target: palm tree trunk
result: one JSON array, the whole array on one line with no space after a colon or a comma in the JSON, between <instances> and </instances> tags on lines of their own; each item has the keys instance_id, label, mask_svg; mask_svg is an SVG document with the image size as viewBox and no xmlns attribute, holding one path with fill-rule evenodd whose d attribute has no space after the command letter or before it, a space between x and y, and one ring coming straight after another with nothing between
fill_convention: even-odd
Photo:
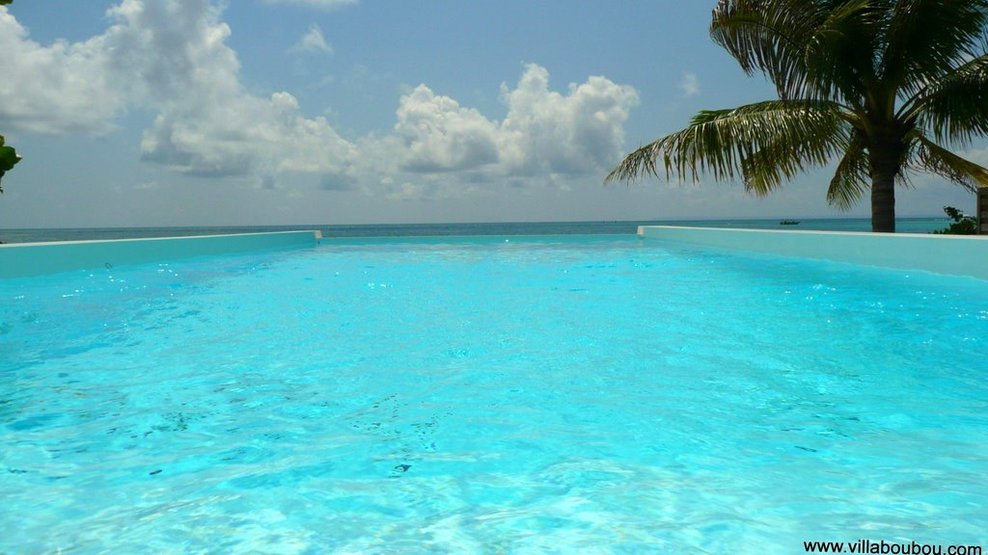
<instances>
[{"instance_id":1,"label":"palm tree trunk","mask_svg":"<svg viewBox=\"0 0 988 555\"><path fill-rule=\"evenodd\" d=\"M889 126L876 126L877 131L872 137L870 148L870 172L872 183L872 232L895 233L895 179L899 172L903 154L906 147L900 130Z\"/></svg>"},{"instance_id":2,"label":"palm tree trunk","mask_svg":"<svg viewBox=\"0 0 988 555\"><path fill-rule=\"evenodd\" d=\"M872 182L872 192L871 196L872 212L872 232L878 232L892 233L896 232L895 211L894 173L888 176L873 177Z\"/></svg>"}]
</instances>

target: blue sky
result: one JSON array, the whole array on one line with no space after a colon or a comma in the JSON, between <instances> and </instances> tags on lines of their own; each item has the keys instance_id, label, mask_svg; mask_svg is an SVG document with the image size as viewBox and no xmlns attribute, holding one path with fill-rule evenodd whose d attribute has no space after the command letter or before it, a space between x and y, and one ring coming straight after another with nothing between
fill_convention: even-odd
<instances>
[{"instance_id":1,"label":"blue sky","mask_svg":"<svg viewBox=\"0 0 988 555\"><path fill-rule=\"evenodd\" d=\"M713 0L619 3L587 0L386 2L367 0L17 0L0 11L0 130L26 159L3 179L6 192L0 199L0 227L122 226L655 219L867 216L867 201L846 214L833 211L825 203L826 170L807 173L770 198L748 197L739 185L705 180L698 186L654 180L603 187L602 178L626 151L683 126L698 109L729 107L774 96L762 77L749 78L706 34ZM918 176L898 196L898 215L938 215L944 203L973 210L973 196L934 177ZM988 152L980 143L963 151L974 160L988 163Z\"/></svg>"}]
</instances>

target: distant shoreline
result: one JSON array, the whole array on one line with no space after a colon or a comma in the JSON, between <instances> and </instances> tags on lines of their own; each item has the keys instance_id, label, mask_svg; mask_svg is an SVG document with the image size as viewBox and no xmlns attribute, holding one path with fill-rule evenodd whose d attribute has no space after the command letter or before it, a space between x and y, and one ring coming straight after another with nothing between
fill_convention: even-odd
<instances>
[{"instance_id":1,"label":"distant shoreline","mask_svg":"<svg viewBox=\"0 0 988 555\"><path fill-rule=\"evenodd\" d=\"M139 238L282 231L305 229L319 230L327 237L394 237L427 236L566 235L633 234L639 225L671 225L733 228L848 231L870 231L870 218L791 218L773 219L742 219L664 220L538 222L402 224L365 224L345 225L311 224L246 226L187 226L72 228L22 228L0 229L0 242L12 243ZM950 221L944 217L902 218L897 220L898 232L925 233L945 228ZM800 221L797 225L780 225L785 221Z\"/></svg>"}]
</instances>

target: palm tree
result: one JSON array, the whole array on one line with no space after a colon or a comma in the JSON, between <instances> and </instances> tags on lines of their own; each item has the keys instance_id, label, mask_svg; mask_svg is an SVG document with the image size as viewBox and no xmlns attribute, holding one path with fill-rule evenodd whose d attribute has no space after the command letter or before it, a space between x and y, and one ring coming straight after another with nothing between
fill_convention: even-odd
<instances>
[{"instance_id":1,"label":"palm tree","mask_svg":"<svg viewBox=\"0 0 988 555\"><path fill-rule=\"evenodd\" d=\"M827 194L829 204L846 211L871 188L873 232L895 232L895 184L906 185L911 172L925 169L972 191L988 184L988 169L956 155L943 145L964 145L988 131L988 0L718 0L710 30L713 40L728 51L748 75L761 72L775 85L779 99L751 104L728 110L700 111L685 129L659 139L630 153L605 179L629 181L647 175L658 176L660 158L667 178L691 179L696 184L701 173L710 172L717 181L741 177L748 192L765 196L806 168L839 160Z\"/></svg>"}]
</instances>

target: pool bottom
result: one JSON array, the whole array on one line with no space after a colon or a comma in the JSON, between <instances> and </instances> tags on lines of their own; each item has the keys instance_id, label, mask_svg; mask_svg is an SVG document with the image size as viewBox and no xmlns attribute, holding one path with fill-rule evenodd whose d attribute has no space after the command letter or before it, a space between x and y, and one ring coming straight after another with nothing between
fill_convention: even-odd
<instances>
[{"instance_id":1,"label":"pool bottom","mask_svg":"<svg viewBox=\"0 0 988 555\"><path fill-rule=\"evenodd\" d=\"M367 244L23 282L4 288L4 382L0 395L4 512L0 550L190 550L308 552L669 550L720 552L732 550L791 553L806 540L906 539L931 543L976 543L985 526L986 388L978 357L988 330L988 301L975 281L663 247L633 240L600 241Z\"/></svg>"}]
</instances>

